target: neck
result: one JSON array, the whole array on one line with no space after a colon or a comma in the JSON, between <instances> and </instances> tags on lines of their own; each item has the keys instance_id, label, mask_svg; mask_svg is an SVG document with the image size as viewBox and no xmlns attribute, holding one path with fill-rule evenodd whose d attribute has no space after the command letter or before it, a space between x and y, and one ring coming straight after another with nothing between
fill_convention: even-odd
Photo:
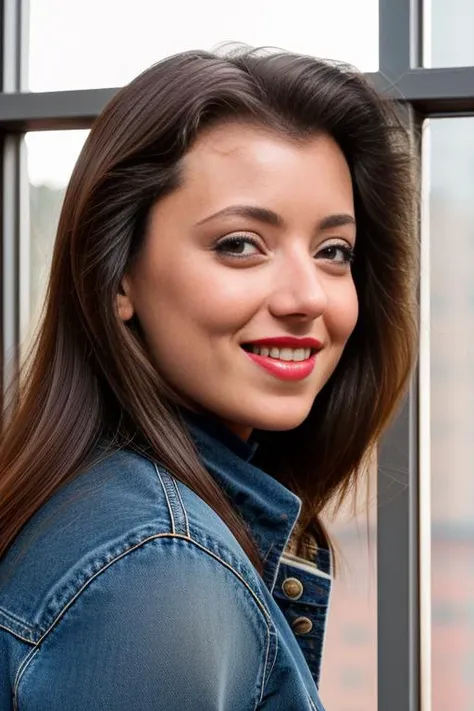
<instances>
[{"instance_id":1,"label":"neck","mask_svg":"<svg viewBox=\"0 0 474 711\"><path fill-rule=\"evenodd\" d=\"M234 434L244 441L247 442L252 434L253 428L249 427L236 423L230 422L226 420L219 420L222 424Z\"/></svg>"}]
</instances>

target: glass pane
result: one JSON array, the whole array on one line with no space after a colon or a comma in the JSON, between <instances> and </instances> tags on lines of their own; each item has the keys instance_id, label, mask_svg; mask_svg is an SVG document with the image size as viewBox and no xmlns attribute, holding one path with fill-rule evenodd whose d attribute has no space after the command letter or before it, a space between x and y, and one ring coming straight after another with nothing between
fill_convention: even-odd
<instances>
[{"instance_id":1,"label":"glass pane","mask_svg":"<svg viewBox=\"0 0 474 711\"><path fill-rule=\"evenodd\" d=\"M474 179L474 118L456 118L429 120L425 133L425 150L427 157L425 176L426 191L424 196L428 210L430 263L430 345L431 511L432 677L433 711L444 711L452 707L459 711L471 711L474 707L474 433L474 294L473 263L470 256L474 257L474 204L472 198Z\"/></svg>"},{"instance_id":2,"label":"glass pane","mask_svg":"<svg viewBox=\"0 0 474 711\"><path fill-rule=\"evenodd\" d=\"M78 131L34 132L26 134L28 176L29 182L30 234L28 277L25 281L29 290L29 322L25 324L24 343L26 347L36 325L42 305L49 271L57 224L65 190L73 168L88 133L87 129Z\"/></svg>"},{"instance_id":3,"label":"glass pane","mask_svg":"<svg viewBox=\"0 0 474 711\"><path fill-rule=\"evenodd\" d=\"M327 527L336 545L336 575L333 585L321 677L321 698L326 708L341 711L377 711L377 589L376 540L376 472L374 467L370 480L370 490L364 483L360 484L357 500L349 501L336 517L327 520Z\"/></svg>"},{"instance_id":4,"label":"glass pane","mask_svg":"<svg viewBox=\"0 0 474 711\"><path fill-rule=\"evenodd\" d=\"M425 0L424 35L424 67L453 67L474 65L474 43L472 37L474 25L474 0Z\"/></svg>"},{"instance_id":5,"label":"glass pane","mask_svg":"<svg viewBox=\"0 0 474 711\"><path fill-rule=\"evenodd\" d=\"M136 0L132 3L122 3L115 0L83 0L79 2L65 2L61 0L30 0L30 45L29 88L34 91L122 86L148 66L162 58L180 51L199 48L209 50L224 42L243 42L253 45L272 45L302 53L348 61L365 71L378 70L378 0L333 0L294 0L291 4L284 0L241 0L234 2L210 0L163 3L152 0Z\"/></svg>"}]
</instances>

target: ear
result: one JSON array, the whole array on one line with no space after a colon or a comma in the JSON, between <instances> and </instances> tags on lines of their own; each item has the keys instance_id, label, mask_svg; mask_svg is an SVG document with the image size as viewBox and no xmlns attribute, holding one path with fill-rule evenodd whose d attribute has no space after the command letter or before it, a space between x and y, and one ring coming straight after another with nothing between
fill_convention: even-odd
<instances>
[{"instance_id":1,"label":"ear","mask_svg":"<svg viewBox=\"0 0 474 711\"><path fill-rule=\"evenodd\" d=\"M133 317L135 310L131 299L129 277L124 276L121 282L118 293L116 297L116 305L119 318L123 321L128 321Z\"/></svg>"}]
</instances>

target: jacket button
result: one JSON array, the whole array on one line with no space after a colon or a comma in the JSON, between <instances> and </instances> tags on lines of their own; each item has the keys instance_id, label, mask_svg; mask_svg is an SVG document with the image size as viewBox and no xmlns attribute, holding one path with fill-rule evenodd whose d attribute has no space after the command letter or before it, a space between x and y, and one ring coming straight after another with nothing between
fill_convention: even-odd
<instances>
[{"instance_id":1,"label":"jacket button","mask_svg":"<svg viewBox=\"0 0 474 711\"><path fill-rule=\"evenodd\" d=\"M292 627L295 634L299 635L303 635L308 633L312 630L313 626L312 620L307 617L299 617L292 621Z\"/></svg>"},{"instance_id":2,"label":"jacket button","mask_svg":"<svg viewBox=\"0 0 474 711\"><path fill-rule=\"evenodd\" d=\"M303 593L303 586L301 582L297 579L293 577L288 577L290 578L285 579L282 585L283 593L289 598L293 600L299 599Z\"/></svg>"}]
</instances>

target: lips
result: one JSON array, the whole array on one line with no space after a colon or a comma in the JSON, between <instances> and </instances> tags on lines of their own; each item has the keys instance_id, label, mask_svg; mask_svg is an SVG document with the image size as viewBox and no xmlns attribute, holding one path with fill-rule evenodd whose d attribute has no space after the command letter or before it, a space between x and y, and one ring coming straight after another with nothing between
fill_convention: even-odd
<instances>
[{"instance_id":1,"label":"lips","mask_svg":"<svg viewBox=\"0 0 474 711\"><path fill-rule=\"evenodd\" d=\"M322 347L321 342L313 338L275 337L245 343L241 345L248 358L256 365L265 370L271 375L281 380L288 381L298 381L307 378L315 368L316 354Z\"/></svg>"}]
</instances>

